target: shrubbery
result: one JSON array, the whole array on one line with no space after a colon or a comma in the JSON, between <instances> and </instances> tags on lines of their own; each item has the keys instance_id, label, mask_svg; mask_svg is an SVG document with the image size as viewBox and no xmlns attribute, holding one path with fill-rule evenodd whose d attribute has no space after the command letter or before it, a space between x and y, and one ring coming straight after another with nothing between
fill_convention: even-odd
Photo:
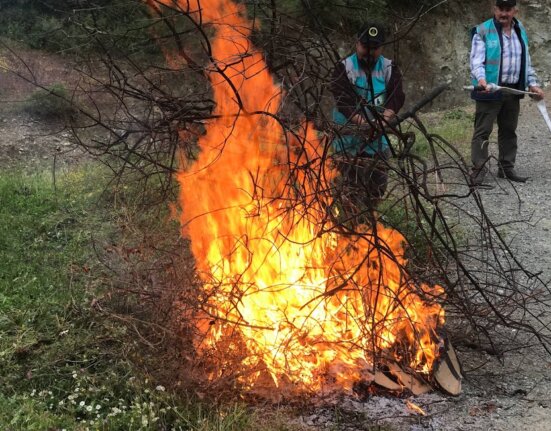
<instances>
[{"instance_id":1,"label":"shrubbery","mask_svg":"<svg viewBox=\"0 0 551 431\"><path fill-rule=\"evenodd\" d=\"M46 119L67 119L72 118L76 114L77 110L66 87L60 83L56 83L44 89L35 90L26 101L24 105L24 110L32 115Z\"/></svg>"},{"instance_id":2,"label":"shrubbery","mask_svg":"<svg viewBox=\"0 0 551 431\"><path fill-rule=\"evenodd\" d=\"M25 44L32 48L64 53L71 52L84 54L100 49L107 49L114 47L123 53L150 51L153 47L147 29L146 21L150 19L145 7L145 2L138 0L70 0L66 1L50 0L17 0L9 2L0 2L0 35Z\"/></svg>"},{"instance_id":3,"label":"shrubbery","mask_svg":"<svg viewBox=\"0 0 551 431\"><path fill-rule=\"evenodd\" d=\"M158 52L155 44L151 42L151 17L143 0L14 0L0 2L0 35L22 42L33 48L59 52L73 51L79 53L112 47L123 53L136 52L154 54ZM437 0L424 0L413 3L402 0L317 0L313 1L293 0L277 0L276 4L278 15L285 15L298 19L302 23L317 31L329 32L336 31L345 35L351 35L366 21L378 20L383 22L396 15L393 10L428 8ZM270 11L271 3L262 1L245 2L251 15L269 21L274 18ZM162 31L154 37L164 37Z\"/></svg>"}]
</instances>

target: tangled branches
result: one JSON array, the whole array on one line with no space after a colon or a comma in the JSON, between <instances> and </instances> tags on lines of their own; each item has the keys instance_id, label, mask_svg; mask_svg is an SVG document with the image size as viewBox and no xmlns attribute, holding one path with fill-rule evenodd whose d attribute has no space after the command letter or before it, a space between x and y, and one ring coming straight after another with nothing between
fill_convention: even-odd
<instances>
[{"instance_id":1,"label":"tangled branches","mask_svg":"<svg viewBox=\"0 0 551 431\"><path fill-rule=\"evenodd\" d=\"M445 317L451 335L502 351L504 346L539 343L548 349L551 335L547 317L548 285L536 274L529 272L513 254L500 229L486 213L478 190L469 187L467 166L460 152L443 137L429 132L413 108L400 122L389 123L374 109L369 133L389 135L392 157L380 161L390 180L384 199L376 207L356 200L363 190L351 192L336 171L330 142L344 132L328 115L332 101L327 92L333 65L340 56L338 47L328 33L318 33L288 17L278 15L274 1L256 10L267 16L267 30L253 30L244 6L229 2L149 0L149 32L165 56L150 63L131 56L116 59L104 43L103 57L81 64L81 78L76 91L81 95L80 124L72 127L83 148L108 163L120 181L124 172L136 173L146 189L161 187L161 201L175 195L173 178L176 174L183 229L190 239L202 287L183 293L178 309L179 317L194 329L193 346L206 357L218 356L219 369L210 369L210 377L225 378L229 357L236 356L248 371L239 370L241 382L253 386L257 382L294 386L307 381L309 390L333 383L350 390L350 381L361 379L382 364L397 361L403 366L427 375L437 356ZM416 153L415 139L427 140L427 154ZM265 48L266 57L251 44L252 39ZM82 130L94 130L93 138L83 137Z\"/></svg>"}]
</instances>

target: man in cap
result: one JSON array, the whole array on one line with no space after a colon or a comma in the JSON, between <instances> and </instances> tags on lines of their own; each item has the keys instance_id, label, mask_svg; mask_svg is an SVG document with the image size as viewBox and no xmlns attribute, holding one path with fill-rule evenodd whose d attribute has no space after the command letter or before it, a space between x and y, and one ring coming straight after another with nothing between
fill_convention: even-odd
<instances>
[{"instance_id":1,"label":"man in cap","mask_svg":"<svg viewBox=\"0 0 551 431\"><path fill-rule=\"evenodd\" d=\"M470 57L472 84L483 89L473 91L471 96L476 102L476 109L473 138L471 144L471 155L473 166L470 178L473 186L481 186L487 173L488 149L488 140L493 128L494 122L497 118L498 132L498 177L517 182L525 182L528 178L517 173L514 168L517 150L517 137L516 132L520 107L519 100L522 96L500 91L490 92L494 85L533 92L538 100L544 97L543 92L537 82L537 78L531 63L528 46L528 40L525 29L519 20L515 17L518 11L515 0L497 0L494 9L494 17L480 24L472 29L472 47Z\"/></svg>"},{"instance_id":2,"label":"man in cap","mask_svg":"<svg viewBox=\"0 0 551 431\"><path fill-rule=\"evenodd\" d=\"M402 87L402 76L398 68L393 62L382 55L383 45L385 41L384 28L378 23L367 23L357 34L354 53L338 63L334 70L331 88L336 104L333 114L334 121L338 126L337 135L332 144L341 177L353 191L354 199L359 199L369 208L375 207L386 191L388 179L387 170L387 160L390 154L388 141L385 136L381 136L377 126L381 118L387 121L391 120L404 104L405 97Z\"/></svg>"}]
</instances>

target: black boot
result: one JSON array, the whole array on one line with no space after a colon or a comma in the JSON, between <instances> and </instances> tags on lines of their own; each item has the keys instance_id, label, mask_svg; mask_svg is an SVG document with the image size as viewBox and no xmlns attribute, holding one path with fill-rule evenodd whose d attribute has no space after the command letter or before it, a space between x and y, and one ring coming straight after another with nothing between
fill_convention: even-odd
<instances>
[{"instance_id":1,"label":"black boot","mask_svg":"<svg viewBox=\"0 0 551 431\"><path fill-rule=\"evenodd\" d=\"M514 182L522 182L522 183L526 182L529 178L530 177L521 176L517 174L515 170L511 168L509 169L505 169L499 168L498 171L498 177L501 178L506 178Z\"/></svg>"},{"instance_id":2,"label":"black boot","mask_svg":"<svg viewBox=\"0 0 551 431\"><path fill-rule=\"evenodd\" d=\"M471 172L470 175L470 185L476 187L482 186L486 188L491 188L492 186L484 182L485 179L488 172L488 169L485 167L481 167L479 168L473 167Z\"/></svg>"}]
</instances>

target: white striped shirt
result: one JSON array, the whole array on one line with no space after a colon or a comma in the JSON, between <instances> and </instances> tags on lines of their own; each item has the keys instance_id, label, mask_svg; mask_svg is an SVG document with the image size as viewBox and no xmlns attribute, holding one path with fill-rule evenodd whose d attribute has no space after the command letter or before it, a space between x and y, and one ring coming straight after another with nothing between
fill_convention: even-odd
<instances>
[{"instance_id":1,"label":"white striped shirt","mask_svg":"<svg viewBox=\"0 0 551 431\"><path fill-rule=\"evenodd\" d=\"M501 52L502 54L501 79L501 83L506 84L515 84L519 82L521 68L522 46L517 34L513 27L510 37L503 32ZM485 70L486 49L485 44L480 35L475 34L472 40L472 45L470 59L471 77L477 80L486 79ZM537 85L537 77L531 63L531 59L528 52L526 65L528 86L532 86Z\"/></svg>"}]
</instances>

